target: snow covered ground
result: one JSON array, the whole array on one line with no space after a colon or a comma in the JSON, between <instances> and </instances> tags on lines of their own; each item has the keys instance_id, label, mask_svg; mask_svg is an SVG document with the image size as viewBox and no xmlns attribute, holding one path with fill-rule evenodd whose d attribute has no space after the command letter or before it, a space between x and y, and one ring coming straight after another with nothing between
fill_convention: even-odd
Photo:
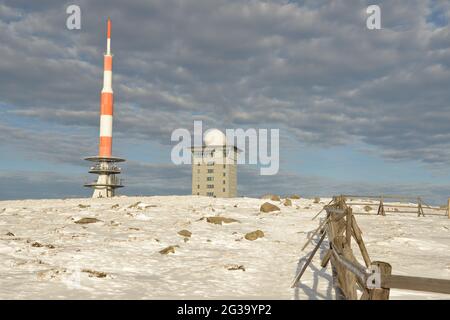
<instances>
[{"instance_id":1,"label":"snow covered ground","mask_svg":"<svg viewBox=\"0 0 450 320\"><path fill-rule=\"evenodd\" d=\"M323 199L317 205L310 199L292 200L292 207L271 201L282 209L276 213L259 213L259 207L267 200L248 198L221 199L193 196L157 196L153 197L119 197L112 199L85 199L0 201L0 299L197 299L233 298L238 299L334 299L330 268L320 269L320 257L328 246L325 242L298 287L291 289L292 280L304 261L313 244L304 251L300 250L308 236L318 225L320 219L310 220L330 199ZM419 218L414 214L388 212L386 217L371 215L358 215L357 220L361 228L371 258L391 263L394 274L450 279L450 220L443 215ZM448 295L396 290L391 290L391 299L450 299ZM207 217L214 216L231 218L239 221L220 225L207 222ZM245 240L245 233L262 230L265 236L254 241ZM95 218L100 221L84 224L74 223L83 218ZM162 254L158 251L173 245L176 253ZM190 238L178 234L183 229L193 233Z\"/></svg>"}]
</instances>

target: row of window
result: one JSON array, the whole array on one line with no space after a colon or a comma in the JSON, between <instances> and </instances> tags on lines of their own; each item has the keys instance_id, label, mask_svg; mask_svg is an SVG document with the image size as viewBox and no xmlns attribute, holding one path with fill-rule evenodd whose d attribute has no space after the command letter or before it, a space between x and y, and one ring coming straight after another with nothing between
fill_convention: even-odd
<instances>
[{"instance_id":1,"label":"row of window","mask_svg":"<svg viewBox=\"0 0 450 320\"><path fill-rule=\"evenodd\" d=\"M192 154L197 157L213 157L215 153L215 150L211 150L213 151L204 151L206 152L201 151L197 151ZM229 155L229 151L228 153L225 149L223 152L223 156L226 157Z\"/></svg>"},{"instance_id":2,"label":"row of window","mask_svg":"<svg viewBox=\"0 0 450 320\"><path fill-rule=\"evenodd\" d=\"M213 162L209 162L208 161L207 166L213 166L216 164ZM223 168L226 169L226 164L223 164ZM200 166L201 164L202 163L197 163L197 166Z\"/></svg>"},{"instance_id":3,"label":"row of window","mask_svg":"<svg viewBox=\"0 0 450 320\"><path fill-rule=\"evenodd\" d=\"M209 189L214 189L214 185L210 184L208 184L207 187ZM226 188L223 188L223 192L227 191L226 190ZM197 185L197 188L200 189L200 185ZM222 183L225 184L225 181Z\"/></svg>"}]
</instances>

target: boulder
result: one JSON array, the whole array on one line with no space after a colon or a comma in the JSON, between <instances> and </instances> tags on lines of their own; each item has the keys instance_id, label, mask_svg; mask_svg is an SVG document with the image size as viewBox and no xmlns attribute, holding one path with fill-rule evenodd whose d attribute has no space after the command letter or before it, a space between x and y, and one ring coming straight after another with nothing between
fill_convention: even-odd
<instances>
[{"instance_id":1,"label":"boulder","mask_svg":"<svg viewBox=\"0 0 450 320\"><path fill-rule=\"evenodd\" d=\"M94 223L102 221L95 218L91 218L87 217L88 218L83 218L76 221L74 222L77 224L87 224Z\"/></svg>"},{"instance_id":2,"label":"boulder","mask_svg":"<svg viewBox=\"0 0 450 320\"><path fill-rule=\"evenodd\" d=\"M139 201L135 203L127 207L130 209L137 208L141 203L141 201Z\"/></svg>"},{"instance_id":3,"label":"boulder","mask_svg":"<svg viewBox=\"0 0 450 320\"><path fill-rule=\"evenodd\" d=\"M192 233L190 231L186 230L182 230L178 232L178 234L186 238L187 236L187 238L191 237Z\"/></svg>"},{"instance_id":4,"label":"boulder","mask_svg":"<svg viewBox=\"0 0 450 320\"><path fill-rule=\"evenodd\" d=\"M292 206L292 201L291 200L287 198L287 199L284 200L283 205L286 206Z\"/></svg>"},{"instance_id":5,"label":"boulder","mask_svg":"<svg viewBox=\"0 0 450 320\"><path fill-rule=\"evenodd\" d=\"M265 237L264 236L264 232L260 230L257 230L246 234L244 238L250 241L253 241L259 238Z\"/></svg>"},{"instance_id":6,"label":"boulder","mask_svg":"<svg viewBox=\"0 0 450 320\"><path fill-rule=\"evenodd\" d=\"M319 197L315 197L313 203L318 204L320 202L320 198Z\"/></svg>"},{"instance_id":7,"label":"boulder","mask_svg":"<svg viewBox=\"0 0 450 320\"><path fill-rule=\"evenodd\" d=\"M276 211L280 211L280 209L279 207L268 202L267 202L260 206L260 211L266 213Z\"/></svg>"},{"instance_id":8,"label":"boulder","mask_svg":"<svg viewBox=\"0 0 450 320\"><path fill-rule=\"evenodd\" d=\"M295 195L292 195L288 198L293 199L298 199L302 198L298 195L294 194Z\"/></svg>"},{"instance_id":9,"label":"boulder","mask_svg":"<svg viewBox=\"0 0 450 320\"><path fill-rule=\"evenodd\" d=\"M160 254L162 254L166 255L170 253L175 253L175 248L180 246L175 245L177 246L169 246L159 251Z\"/></svg>"},{"instance_id":10,"label":"boulder","mask_svg":"<svg viewBox=\"0 0 450 320\"><path fill-rule=\"evenodd\" d=\"M214 217L207 217L206 220L209 223L218 224L222 225L224 223L229 223L238 222L240 221L230 218L216 216Z\"/></svg>"},{"instance_id":11,"label":"boulder","mask_svg":"<svg viewBox=\"0 0 450 320\"><path fill-rule=\"evenodd\" d=\"M89 277L105 278L107 275L107 273L93 270L87 269L83 269L82 272L87 273Z\"/></svg>"},{"instance_id":12,"label":"boulder","mask_svg":"<svg viewBox=\"0 0 450 320\"><path fill-rule=\"evenodd\" d=\"M270 194L266 194L262 196L261 199L268 199L274 201L280 201L280 197L278 195Z\"/></svg>"}]
</instances>

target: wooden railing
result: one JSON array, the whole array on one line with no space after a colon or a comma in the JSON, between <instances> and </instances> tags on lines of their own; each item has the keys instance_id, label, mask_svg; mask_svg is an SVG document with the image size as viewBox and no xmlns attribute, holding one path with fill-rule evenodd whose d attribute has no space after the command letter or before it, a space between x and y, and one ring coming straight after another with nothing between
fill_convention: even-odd
<instances>
[{"instance_id":1,"label":"wooden railing","mask_svg":"<svg viewBox=\"0 0 450 320\"><path fill-rule=\"evenodd\" d=\"M419 216L425 217L425 214L430 215L445 215L450 218L448 206L442 207L434 207L427 204L420 196L388 195L375 196L371 195L341 195L340 198L344 199L344 200L348 206L371 206L378 205L377 215L381 215L385 216L387 212L404 213L417 213L418 218ZM379 204L364 202L355 202L352 200L363 200L375 201ZM409 201L411 203L391 203L394 201L405 202ZM393 211L388 211L387 209L392 207ZM414 202L418 204L412 204L411 202ZM353 212L356 213L363 213L361 212ZM390 203L385 201L392 201ZM369 212L363 212L366 214Z\"/></svg>"},{"instance_id":2,"label":"wooden railing","mask_svg":"<svg viewBox=\"0 0 450 320\"><path fill-rule=\"evenodd\" d=\"M389 263L381 261L372 261L365 246L361 230L358 225L351 207L346 204L344 196L333 197L333 202L323 207L327 214L323 221L310 237L302 249L303 251L317 234L321 234L320 239L310 254L306 262L294 280L292 287L296 286L324 240L328 237L329 247L321 262L321 266L325 268L330 262L337 299L356 300L388 300L391 288L432 292L450 294L450 280L392 275L392 268ZM356 241L365 265L359 263L352 250L352 241ZM359 297L357 291L361 292Z\"/></svg>"}]
</instances>

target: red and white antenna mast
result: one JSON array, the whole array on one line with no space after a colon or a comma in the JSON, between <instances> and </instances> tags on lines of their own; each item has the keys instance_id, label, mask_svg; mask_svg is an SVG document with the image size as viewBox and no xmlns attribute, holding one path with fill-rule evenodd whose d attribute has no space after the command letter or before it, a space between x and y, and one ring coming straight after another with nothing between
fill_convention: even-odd
<instances>
[{"instance_id":1,"label":"red and white antenna mast","mask_svg":"<svg viewBox=\"0 0 450 320\"><path fill-rule=\"evenodd\" d=\"M94 166L90 168L90 173L99 174L97 182L89 183L85 184L86 187L90 187L94 189L93 198L106 197L111 197L115 195L115 189L123 187L121 180L117 179L116 174L120 174L121 169L116 166L116 163L125 161L124 159L118 158L112 156L112 137L114 100L112 86L112 61L113 57L111 53L111 27L112 25L110 17L107 21L107 49L104 55L103 87L101 92L100 107L100 128L99 151L98 156L86 158L87 161L97 162Z\"/></svg>"}]
</instances>

